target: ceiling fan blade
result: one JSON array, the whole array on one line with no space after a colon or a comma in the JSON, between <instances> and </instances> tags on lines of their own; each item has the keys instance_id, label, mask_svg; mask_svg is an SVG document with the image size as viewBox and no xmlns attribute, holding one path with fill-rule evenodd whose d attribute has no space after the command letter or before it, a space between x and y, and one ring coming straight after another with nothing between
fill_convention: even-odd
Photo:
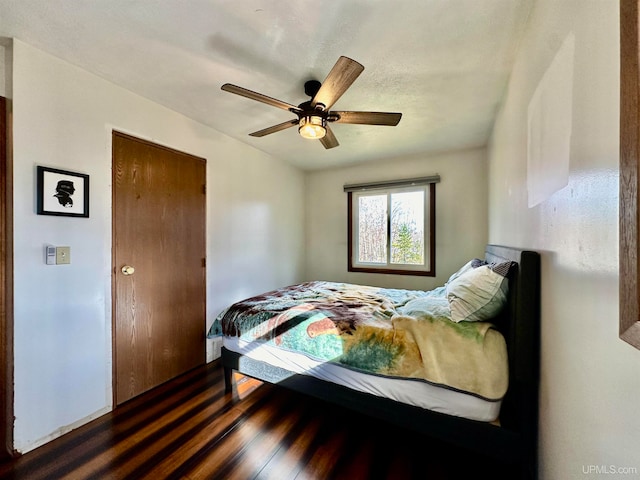
<instances>
[{"instance_id":1,"label":"ceiling fan blade","mask_svg":"<svg viewBox=\"0 0 640 480\"><path fill-rule=\"evenodd\" d=\"M329 110L330 108L352 84L365 68L361 64L347 57L341 56L329 73L311 102L311 106L315 107L318 104L323 104L325 110Z\"/></svg>"},{"instance_id":2,"label":"ceiling fan blade","mask_svg":"<svg viewBox=\"0 0 640 480\"><path fill-rule=\"evenodd\" d=\"M291 120L257 131L249 134L250 136L257 137L261 137L289 128L293 126L298 125L298 119L293 119L295 120Z\"/></svg>"},{"instance_id":3,"label":"ceiling fan blade","mask_svg":"<svg viewBox=\"0 0 640 480\"><path fill-rule=\"evenodd\" d=\"M372 112L337 111L332 111L330 115L336 115L340 118L333 120L336 123L356 124L371 125L377 125L396 126L399 122L402 116L402 113ZM332 121L330 116L328 121Z\"/></svg>"},{"instance_id":4,"label":"ceiling fan blade","mask_svg":"<svg viewBox=\"0 0 640 480\"><path fill-rule=\"evenodd\" d=\"M232 93L254 100L285 110L295 112L302 111L299 107L253 91L227 83L221 86L222 90Z\"/></svg>"},{"instance_id":5,"label":"ceiling fan blade","mask_svg":"<svg viewBox=\"0 0 640 480\"><path fill-rule=\"evenodd\" d=\"M325 148L326 149L334 148L335 147L339 146L339 144L335 136L332 131L329 127L330 126L326 125L326 132L325 136L320 139L320 141Z\"/></svg>"}]
</instances>

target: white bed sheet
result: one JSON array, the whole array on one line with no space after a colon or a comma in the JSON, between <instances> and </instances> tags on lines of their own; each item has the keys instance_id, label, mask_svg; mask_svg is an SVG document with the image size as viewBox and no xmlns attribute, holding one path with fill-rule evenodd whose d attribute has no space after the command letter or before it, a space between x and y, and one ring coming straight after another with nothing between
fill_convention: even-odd
<instances>
[{"instance_id":1,"label":"white bed sheet","mask_svg":"<svg viewBox=\"0 0 640 480\"><path fill-rule=\"evenodd\" d=\"M266 344L246 342L236 337L223 337L223 346L229 350L292 372L311 376L356 390L434 411L480 421L490 422L496 420L500 412L501 401L490 401L478 397L420 381L397 379L358 372L332 363L319 362L303 354L281 349Z\"/></svg>"}]
</instances>

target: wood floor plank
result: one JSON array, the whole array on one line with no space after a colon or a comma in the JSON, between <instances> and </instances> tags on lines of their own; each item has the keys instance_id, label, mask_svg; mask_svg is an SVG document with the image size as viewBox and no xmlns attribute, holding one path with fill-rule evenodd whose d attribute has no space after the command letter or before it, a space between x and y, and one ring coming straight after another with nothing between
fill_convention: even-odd
<instances>
[{"instance_id":1,"label":"wood floor plank","mask_svg":"<svg viewBox=\"0 0 640 480\"><path fill-rule=\"evenodd\" d=\"M359 442L352 446L350 461L344 461L335 468L334 472L336 479L344 479L355 480L359 478L366 479L373 478L376 476L373 471L372 467L375 450L375 446L372 437L368 437L359 441ZM411 478L399 476L398 478Z\"/></svg>"},{"instance_id":2,"label":"wood floor plank","mask_svg":"<svg viewBox=\"0 0 640 480\"><path fill-rule=\"evenodd\" d=\"M141 465L148 461L168 444L172 442L186 431L199 427L198 422L214 420L224 402L222 392L212 396L212 392L202 392L190 402L176 408L143 427L111 446L109 450L95 456L75 472L78 476L90 478L104 475L109 471L115 472L120 478L124 478Z\"/></svg>"},{"instance_id":3,"label":"wood floor plank","mask_svg":"<svg viewBox=\"0 0 640 480\"><path fill-rule=\"evenodd\" d=\"M179 378L175 382L160 386L144 399L139 398L130 402L119 408L117 417L106 415L79 428L71 434L49 444L45 447L29 452L28 456L30 464L41 463L42 467L36 472L29 471L28 476L30 480L57 478L64 478L67 472L73 472L85 461L91 461L105 452L108 457L115 457L119 440L125 440L131 435L138 431L141 426L153 422L164 413L173 411L177 407L191 402L194 396L202 392L211 392L213 388L218 387L217 391L222 392L220 385L222 377L220 372L212 371L203 376L202 372L192 371ZM19 471L23 459L19 459L16 466ZM0 466L1 475L4 467ZM199 380L194 383L194 377ZM107 461L105 457L100 461Z\"/></svg>"},{"instance_id":4,"label":"wood floor plank","mask_svg":"<svg viewBox=\"0 0 640 480\"><path fill-rule=\"evenodd\" d=\"M261 430L261 434L256 437L248 447L250 455L243 455L236 461L234 467L220 473L230 480L245 480L249 478L255 478L272 457L277 453L279 446L290 431L295 429L296 425L300 422L302 415L302 411L295 409L290 409L280 412L278 416L272 416L271 427L265 425Z\"/></svg>"},{"instance_id":5,"label":"wood floor plank","mask_svg":"<svg viewBox=\"0 0 640 480\"><path fill-rule=\"evenodd\" d=\"M306 418L304 423L299 424L302 428L294 430L288 442L284 444L279 445L279 448L265 466L258 474L256 478L260 480L278 480L295 478L299 471L304 467L303 460L305 455L308 450L321 426L322 419L316 417L314 418Z\"/></svg>"},{"instance_id":6,"label":"wood floor plank","mask_svg":"<svg viewBox=\"0 0 640 480\"><path fill-rule=\"evenodd\" d=\"M220 441L206 450L206 454L196 468L187 474L192 478L227 478L229 469L240 460L245 451L251 448L256 440L263 434L263 428L269 428L270 423L279 417L279 411L286 405L289 409L293 406L291 400L285 396L276 395L265 408L245 413L244 418Z\"/></svg>"},{"instance_id":7,"label":"wood floor plank","mask_svg":"<svg viewBox=\"0 0 640 480\"><path fill-rule=\"evenodd\" d=\"M512 472L497 463L468 452L462 452L424 437L283 388L236 376L241 384L230 393L225 393L222 369L218 361L190 372L120 406L116 410L45 445L16 459L0 464L0 478L9 480L110 479L156 480L251 479L263 480L344 479L352 480L377 478L399 480L415 478L441 480L476 477L517 478ZM472 470L459 465L458 458L464 458L473 466Z\"/></svg>"},{"instance_id":8,"label":"wood floor plank","mask_svg":"<svg viewBox=\"0 0 640 480\"><path fill-rule=\"evenodd\" d=\"M183 449L193 448L196 455L211 438L212 434L223 435L236 423L240 421L245 414L243 410L238 408L238 399L224 393L221 387L216 396L216 401L206 406L205 410L190 418L189 422L181 426L175 426L170 435L163 436L156 439L154 448L143 456L138 454L134 469L121 470L121 473L133 478L140 478L144 476L150 478L170 478L175 470L194 458L194 455L185 456ZM259 395L254 395L243 402L243 408L257 410L267 401ZM181 478L178 474L177 478Z\"/></svg>"},{"instance_id":9,"label":"wood floor plank","mask_svg":"<svg viewBox=\"0 0 640 480\"><path fill-rule=\"evenodd\" d=\"M207 419L187 434L172 446L172 451L168 452L166 457L145 473L151 478L169 478L173 476L187 476L189 471L206 457L206 452L214 446L240 423L244 421L247 412L236 407L229 395L224 400L224 406L216 405L212 406L216 412L213 418ZM258 409L266 399L255 394L245 405Z\"/></svg>"},{"instance_id":10,"label":"wood floor plank","mask_svg":"<svg viewBox=\"0 0 640 480\"><path fill-rule=\"evenodd\" d=\"M308 462L295 478L297 479L308 479L331 478L330 473L332 471L335 460L340 454L341 450L346 446L346 442L348 435L348 431L343 427L335 425L336 429L335 434L326 437L325 441L318 445Z\"/></svg>"},{"instance_id":11,"label":"wood floor plank","mask_svg":"<svg viewBox=\"0 0 640 480\"><path fill-rule=\"evenodd\" d=\"M76 478L96 478L103 477L110 471L118 475L134 468L131 463L137 464L144 460L159 444L165 433L172 432L178 425L183 426L184 419L191 418L205 405L211 402L212 397L223 397L223 390L216 387L217 383L209 384L205 383L189 390L188 401L181 395L167 400L165 404L153 405L146 411L140 411L138 417L124 418L123 422L118 421L104 434L93 437L85 446L83 455L66 455L69 459L66 463L70 467L64 468L60 465L47 475L61 476L71 469L70 474ZM77 465L82 459L87 459L83 464Z\"/></svg>"}]
</instances>

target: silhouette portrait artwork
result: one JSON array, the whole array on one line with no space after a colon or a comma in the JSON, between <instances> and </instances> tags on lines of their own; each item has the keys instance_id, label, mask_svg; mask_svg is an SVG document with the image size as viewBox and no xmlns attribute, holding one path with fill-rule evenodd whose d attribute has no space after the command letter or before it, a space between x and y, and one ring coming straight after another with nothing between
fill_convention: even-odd
<instances>
[{"instance_id":1,"label":"silhouette portrait artwork","mask_svg":"<svg viewBox=\"0 0 640 480\"><path fill-rule=\"evenodd\" d=\"M89 218L89 182L90 178L88 174L52 168L38 165L36 169L36 180L37 198L36 213L40 215L47 215Z\"/></svg>"},{"instance_id":2,"label":"silhouette portrait artwork","mask_svg":"<svg viewBox=\"0 0 640 480\"><path fill-rule=\"evenodd\" d=\"M61 180L57 182L56 190L56 194L52 196L57 198L60 205L66 208L73 208L73 200L71 197L75 191L74 183L69 180Z\"/></svg>"}]
</instances>

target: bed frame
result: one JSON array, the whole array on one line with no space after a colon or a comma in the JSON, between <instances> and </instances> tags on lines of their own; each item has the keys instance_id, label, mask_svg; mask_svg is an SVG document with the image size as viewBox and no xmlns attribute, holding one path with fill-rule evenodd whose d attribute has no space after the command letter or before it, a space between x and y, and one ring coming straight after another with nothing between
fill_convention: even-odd
<instances>
[{"instance_id":1,"label":"bed frame","mask_svg":"<svg viewBox=\"0 0 640 480\"><path fill-rule=\"evenodd\" d=\"M509 358L509 388L503 400L500 413L500 425L476 421L432 411L354 390L305 375L299 375L280 368L274 367L222 348L222 362L224 369L226 391L232 391L232 370L261 380L279 385L342 406L455 445L519 466L523 478L537 478L537 443L538 421L540 281L540 255L535 252L488 244L485 251L485 259L489 262L515 261L519 265L509 273L509 297L507 306L495 324L505 337Z\"/></svg>"}]
</instances>

